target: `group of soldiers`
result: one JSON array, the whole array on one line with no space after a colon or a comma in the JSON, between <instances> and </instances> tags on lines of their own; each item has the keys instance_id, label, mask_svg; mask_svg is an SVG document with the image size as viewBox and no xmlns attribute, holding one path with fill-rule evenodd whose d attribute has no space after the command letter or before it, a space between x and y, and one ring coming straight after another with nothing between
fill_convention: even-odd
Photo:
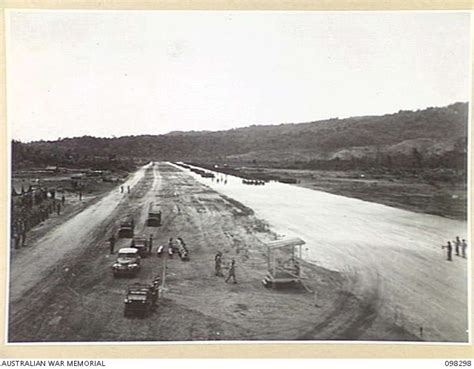
<instances>
[{"instance_id":1,"label":"group of soldiers","mask_svg":"<svg viewBox=\"0 0 474 369\"><path fill-rule=\"evenodd\" d=\"M124 186L123 185L119 188L121 189L121 193L124 193ZM128 184L127 189L127 193L130 194L130 187Z\"/></svg>"},{"instance_id":2,"label":"group of soldiers","mask_svg":"<svg viewBox=\"0 0 474 369\"><path fill-rule=\"evenodd\" d=\"M452 261L452 257L453 245L454 243L454 247L455 255L457 256L461 256L462 258L466 258L466 254L467 244L465 239L460 240L460 236L456 236L456 238L453 242L449 241L448 240L447 245L442 246L443 249L446 249L447 253L447 261Z\"/></svg>"},{"instance_id":3,"label":"group of soldiers","mask_svg":"<svg viewBox=\"0 0 474 369\"><path fill-rule=\"evenodd\" d=\"M22 193L16 196L21 196L19 200L21 200L13 204L12 214L13 212L11 232L13 243L13 247L16 249L26 246L27 232L40 223L48 219L51 214L56 212L59 216L65 204L65 197L63 193L60 200L56 198L56 191L39 188L26 192L22 191ZM49 193L50 198L47 197Z\"/></svg>"},{"instance_id":4,"label":"group of soldiers","mask_svg":"<svg viewBox=\"0 0 474 369\"><path fill-rule=\"evenodd\" d=\"M26 242L27 232L30 229L29 224L27 220L23 218L20 218L13 223L12 232L13 244L15 249L26 246Z\"/></svg>"},{"instance_id":5,"label":"group of soldiers","mask_svg":"<svg viewBox=\"0 0 474 369\"><path fill-rule=\"evenodd\" d=\"M222 271L222 263L223 265L222 256L223 256L221 252L220 251L216 253L215 258L215 275L219 277L224 277L224 275ZM235 272L235 259L232 259L229 268L227 275L227 277L225 280L226 283L230 281L232 279L234 284L238 283L237 282Z\"/></svg>"},{"instance_id":6,"label":"group of soldiers","mask_svg":"<svg viewBox=\"0 0 474 369\"><path fill-rule=\"evenodd\" d=\"M220 183L218 182L225 184L227 184L227 175L225 178L221 176L222 177L217 177L216 179L216 183ZM214 181L214 177L212 177L212 181Z\"/></svg>"}]
</instances>

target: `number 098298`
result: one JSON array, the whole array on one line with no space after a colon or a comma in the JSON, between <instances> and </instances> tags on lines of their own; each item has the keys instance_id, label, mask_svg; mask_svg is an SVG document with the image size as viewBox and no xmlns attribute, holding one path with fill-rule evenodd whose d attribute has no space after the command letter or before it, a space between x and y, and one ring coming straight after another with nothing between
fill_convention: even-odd
<instances>
[{"instance_id":1,"label":"number 098298","mask_svg":"<svg viewBox=\"0 0 474 369\"><path fill-rule=\"evenodd\" d=\"M470 367L471 365L471 360L445 360L445 366L448 367Z\"/></svg>"}]
</instances>

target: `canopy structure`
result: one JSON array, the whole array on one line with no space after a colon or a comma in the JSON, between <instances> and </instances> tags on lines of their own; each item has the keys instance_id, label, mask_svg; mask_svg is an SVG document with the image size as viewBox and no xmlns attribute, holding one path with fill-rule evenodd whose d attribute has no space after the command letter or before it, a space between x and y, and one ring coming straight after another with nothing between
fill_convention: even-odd
<instances>
[{"instance_id":1,"label":"canopy structure","mask_svg":"<svg viewBox=\"0 0 474 369\"><path fill-rule=\"evenodd\" d=\"M266 246L273 249L278 248L296 246L301 246L305 244L305 241L300 238L296 237L292 238L289 238L278 240L273 241L266 243Z\"/></svg>"},{"instance_id":2,"label":"canopy structure","mask_svg":"<svg viewBox=\"0 0 474 369\"><path fill-rule=\"evenodd\" d=\"M279 285L287 285L296 283L300 283L300 278L301 274L300 267L300 261L302 257L302 247L305 243L305 241L297 237L277 240L266 243L267 251L267 258L268 274L266 278L263 282L266 287L276 287Z\"/></svg>"}]
</instances>

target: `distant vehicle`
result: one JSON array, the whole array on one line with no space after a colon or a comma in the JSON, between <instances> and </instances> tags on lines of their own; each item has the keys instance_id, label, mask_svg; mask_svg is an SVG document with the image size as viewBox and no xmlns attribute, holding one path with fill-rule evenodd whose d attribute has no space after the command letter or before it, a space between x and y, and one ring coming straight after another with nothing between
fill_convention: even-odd
<instances>
[{"instance_id":1,"label":"distant vehicle","mask_svg":"<svg viewBox=\"0 0 474 369\"><path fill-rule=\"evenodd\" d=\"M121 238L133 238L134 234L134 221L133 217L129 216L122 221L118 232L118 237Z\"/></svg>"},{"instance_id":2,"label":"distant vehicle","mask_svg":"<svg viewBox=\"0 0 474 369\"><path fill-rule=\"evenodd\" d=\"M56 166L47 166L45 169L46 172L53 173L57 173L59 172L59 168Z\"/></svg>"},{"instance_id":3,"label":"distant vehicle","mask_svg":"<svg viewBox=\"0 0 474 369\"><path fill-rule=\"evenodd\" d=\"M85 174L89 177L93 177L102 176L104 173L104 171L100 170L90 170Z\"/></svg>"},{"instance_id":4,"label":"distant vehicle","mask_svg":"<svg viewBox=\"0 0 474 369\"><path fill-rule=\"evenodd\" d=\"M115 262L112 267L114 277L118 276L123 275L133 276L137 274L141 267L141 262L138 250L135 248L123 248L119 250L117 258Z\"/></svg>"},{"instance_id":5,"label":"distant vehicle","mask_svg":"<svg viewBox=\"0 0 474 369\"><path fill-rule=\"evenodd\" d=\"M119 182L119 178L115 176L104 176L102 179L103 182L114 183L115 183Z\"/></svg>"},{"instance_id":6,"label":"distant vehicle","mask_svg":"<svg viewBox=\"0 0 474 369\"><path fill-rule=\"evenodd\" d=\"M297 183L297 179L293 178L281 178L280 177L279 182L289 184L295 184Z\"/></svg>"},{"instance_id":7,"label":"distant vehicle","mask_svg":"<svg viewBox=\"0 0 474 369\"><path fill-rule=\"evenodd\" d=\"M71 180L80 180L84 178L85 176L85 174L83 173L77 173L70 176Z\"/></svg>"},{"instance_id":8,"label":"distant vehicle","mask_svg":"<svg viewBox=\"0 0 474 369\"><path fill-rule=\"evenodd\" d=\"M214 173L210 172L205 172L200 175L204 178L213 178L215 177Z\"/></svg>"},{"instance_id":9,"label":"distant vehicle","mask_svg":"<svg viewBox=\"0 0 474 369\"><path fill-rule=\"evenodd\" d=\"M132 240L131 244L131 248L134 248L138 250L138 254L142 257L147 257L149 254L149 242L147 238L145 237L134 237Z\"/></svg>"},{"instance_id":10,"label":"distant vehicle","mask_svg":"<svg viewBox=\"0 0 474 369\"><path fill-rule=\"evenodd\" d=\"M146 224L151 227L156 227L161 225L161 209L160 211L156 204L150 204L147 221Z\"/></svg>"},{"instance_id":11,"label":"distant vehicle","mask_svg":"<svg viewBox=\"0 0 474 369\"><path fill-rule=\"evenodd\" d=\"M149 315L156 306L158 299L158 290L160 281L159 277L153 281L153 284L135 284L128 287L126 297L124 301L124 316L127 317L134 315L139 315L143 317Z\"/></svg>"}]
</instances>

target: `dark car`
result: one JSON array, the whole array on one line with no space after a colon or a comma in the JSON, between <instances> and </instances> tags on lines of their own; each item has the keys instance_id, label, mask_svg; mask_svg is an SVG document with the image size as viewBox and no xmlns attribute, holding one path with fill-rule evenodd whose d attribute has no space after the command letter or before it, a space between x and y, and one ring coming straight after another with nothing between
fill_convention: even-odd
<instances>
[{"instance_id":1,"label":"dark car","mask_svg":"<svg viewBox=\"0 0 474 369\"><path fill-rule=\"evenodd\" d=\"M143 237L134 237L132 240L131 244L131 248L134 248L138 250L138 254L142 257L147 257L149 254L149 242L147 238Z\"/></svg>"},{"instance_id":2,"label":"dark car","mask_svg":"<svg viewBox=\"0 0 474 369\"><path fill-rule=\"evenodd\" d=\"M152 227L157 227L161 225L161 212L157 207L156 205L152 204L151 204L149 209L147 221L146 222L147 226Z\"/></svg>"},{"instance_id":3,"label":"dark car","mask_svg":"<svg viewBox=\"0 0 474 369\"><path fill-rule=\"evenodd\" d=\"M118 233L118 238L133 238L134 234L134 222L133 218L129 217L125 219L120 223L120 227Z\"/></svg>"}]
</instances>

